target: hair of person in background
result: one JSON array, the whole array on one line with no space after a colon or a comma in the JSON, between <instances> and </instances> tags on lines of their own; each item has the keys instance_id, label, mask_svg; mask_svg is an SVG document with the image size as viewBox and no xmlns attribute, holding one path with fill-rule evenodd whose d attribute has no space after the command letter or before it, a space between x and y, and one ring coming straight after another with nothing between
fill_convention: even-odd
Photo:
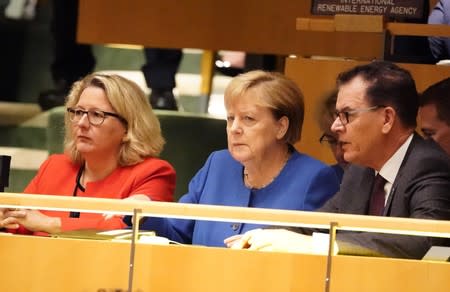
<instances>
[{"instance_id":1,"label":"hair of person in background","mask_svg":"<svg viewBox=\"0 0 450 292\"><path fill-rule=\"evenodd\" d=\"M437 113L439 119L450 125L450 77L438 82L428 87L420 96L420 105L421 107L425 105L432 104L436 106Z\"/></svg>"}]
</instances>

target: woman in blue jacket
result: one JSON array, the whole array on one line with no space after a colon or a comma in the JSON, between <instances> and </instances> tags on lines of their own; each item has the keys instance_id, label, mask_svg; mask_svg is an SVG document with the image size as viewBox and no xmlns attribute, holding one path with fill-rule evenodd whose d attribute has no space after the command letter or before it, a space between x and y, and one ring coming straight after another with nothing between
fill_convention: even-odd
<instances>
[{"instance_id":1,"label":"woman in blue jacket","mask_svg":"<svg viewBox=\"0 0 450 292\"><path fill-rule=\"evenodd\" d=\"M199 171L190 182L188 193L181 197L179 202L186 203L297 210L315 210L337 192L339 185L335 172L328 166L321 162L296 150L293 145L300 139L304 113L303 95L295 83L281 74L261 71L251 71L234 78L227 87L224 97L227 114L227 128L228 150L213 152ZM245 223L214 222L210 221L151 217L144 221L141 228L156 231L157 235L164 236L178 242L212 246L225 246L223 240L230 236L242 233L261 226Z\"/></svg>"}]
</instances>

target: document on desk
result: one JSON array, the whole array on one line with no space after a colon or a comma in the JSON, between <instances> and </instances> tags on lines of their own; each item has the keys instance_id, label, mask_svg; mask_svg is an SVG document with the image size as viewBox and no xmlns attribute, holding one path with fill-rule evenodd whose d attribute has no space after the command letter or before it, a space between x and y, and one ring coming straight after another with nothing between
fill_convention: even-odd
<instances>
[{"instance_id":1,"label":"document on desk","mask_svg":"<svg viewBox=\"0 0 450 292\"><path fill-rule=\"evenodd\" d=\"M132 234L132 229L120 229L114 230L102 231L91 229L84 229L82 230L75 230L63 232L59 233L51 234L52 237L63 238L85 239L104 240L131 240ZM143 236L149 237L156 236L155 231L140 231L139 234L139 239Z\"/></svg>"},{"instance_id":2,"label":"document on desk","mask_svg":"<svg viewBox=\"0 0 450 292\"><path fill-rule=\"evenodd\" d=\"M443 261L450 262L450 247L444 246L432 246L424 256L421 260L439 261Z\"/></svg>"}]
</instances>

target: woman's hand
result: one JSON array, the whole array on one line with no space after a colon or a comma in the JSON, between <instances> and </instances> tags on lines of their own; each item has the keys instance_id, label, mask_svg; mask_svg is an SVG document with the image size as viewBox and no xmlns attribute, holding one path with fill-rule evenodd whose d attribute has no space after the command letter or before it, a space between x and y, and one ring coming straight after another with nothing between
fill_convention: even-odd
<instances>
[{"instance_id":1,"label":"woman's hand","mask_svg":"<svg viewBox=\"0 0 450 292\"><path fill-rule=\"evenodd\" d=\"M132 195L124 199L125 200L130 200L147 201L151 201L151 198L150 200L149 196L142 194L134 194L136 195Z\"/></svg>"},{"instance_id":2,"label":"woman's hand","mask_svg":"<svg viewBox=\"0 0 450 292\"><path fill-rule=\"evenodd\" d=\"M151 201L151 200L147 195L141 194L135 194L123 199L124 200L144 201ZM118 215L110 214L103 214L104 219L107 220L108 220ZM120 215L118 216L122 217L124 216Z\"/></svg>"},{"instance_id":3,"label":"woman's hand","mask_svg":"<svg viewBox=\"0 0 450 292\"><path fill-rule=\"evenodd\" d=\"M0 208L0 228L16 229L19 228L19 225L16 218L14 217L10 217L8 214L9 211L15 210L16 209Z\"/></svg>"},{"instance_id":4,"label":"woman's hand","mask_svg":"<svg viewBox=\"0 0 450 292\"><path fill-rule=\"evenodd\" d=\"M60 218L56 217L52 217L42 214L39 210L17 209L9 209L3 213L3 217L4 216L11 220L13 227L4 227L15 229L19 228L18 224L23 225L27 229L34 232L38 231L42 232L53 233L57 233L61 231L61 222Z\"/></svg>"},{"instance_id":5,"label":"woman's hand","mask_svg":"<svg viewBox=\"0 0 450 292\"><path fill-rule=\"evenodd\" d=\"M225 245L229 248L236 249L248 249L250 246L249 242L248 242L251 237L253 233L261 231L263 229L255 229L247 232L243 234L234 235L225 239L224 241Z\"/></svg>"},{"instance_id":6,"label":"woman's hand","mask_svg":"<svg viewBox=\"0 0 450 292\"><path fill-rule=\"evenodd\" d=\"M225 245L229 248L230 248L238 242L240 242L241 239L243 235L241 234L237 234L239 235L234 235L225 239L224 242Z\"/></svg>"},{"instance_id":7,"label":"woman's hand","mask_svg":"<svg viewBox=\"0 0 450 292\"><path fill-rule=\"evenodd\" d=\"M256 229L247 232L239 237L237 236L233 236L225 239L225 244L233 249L245 249L265 251L283 251L288 252L309 253L313 252L312 237L283 229Z\"/></svg>"}]
</instances>

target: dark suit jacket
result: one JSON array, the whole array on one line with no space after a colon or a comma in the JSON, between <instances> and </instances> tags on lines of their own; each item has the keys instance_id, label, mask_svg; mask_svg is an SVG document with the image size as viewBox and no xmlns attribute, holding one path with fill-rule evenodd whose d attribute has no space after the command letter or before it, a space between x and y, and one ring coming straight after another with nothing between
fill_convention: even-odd
<instances>
[{"instance_id":1,"label":"dark suit jacket","mask_svg":"<svg viewBox=\"0 0 450 292\"><path fill-rule=\"evenodd\" d=\"M426 141L415 133L392 187L384 212L383 216L450 220L450 159L434 141ZM432 239L420 236L405 236L386 234L358 232L341 232L336 235L340 251L347 253L350 247L358 247L379 254L393 257L412 258L421 258L432 245L441 245L447 241ZM365 168L352 165L346 171L339 192L322 207L317 211L367 215L368 211L369 199L374 178L374 170L370 168ZM358 248L354 251L358 252Z\"/></svg>"}]
</instances>

